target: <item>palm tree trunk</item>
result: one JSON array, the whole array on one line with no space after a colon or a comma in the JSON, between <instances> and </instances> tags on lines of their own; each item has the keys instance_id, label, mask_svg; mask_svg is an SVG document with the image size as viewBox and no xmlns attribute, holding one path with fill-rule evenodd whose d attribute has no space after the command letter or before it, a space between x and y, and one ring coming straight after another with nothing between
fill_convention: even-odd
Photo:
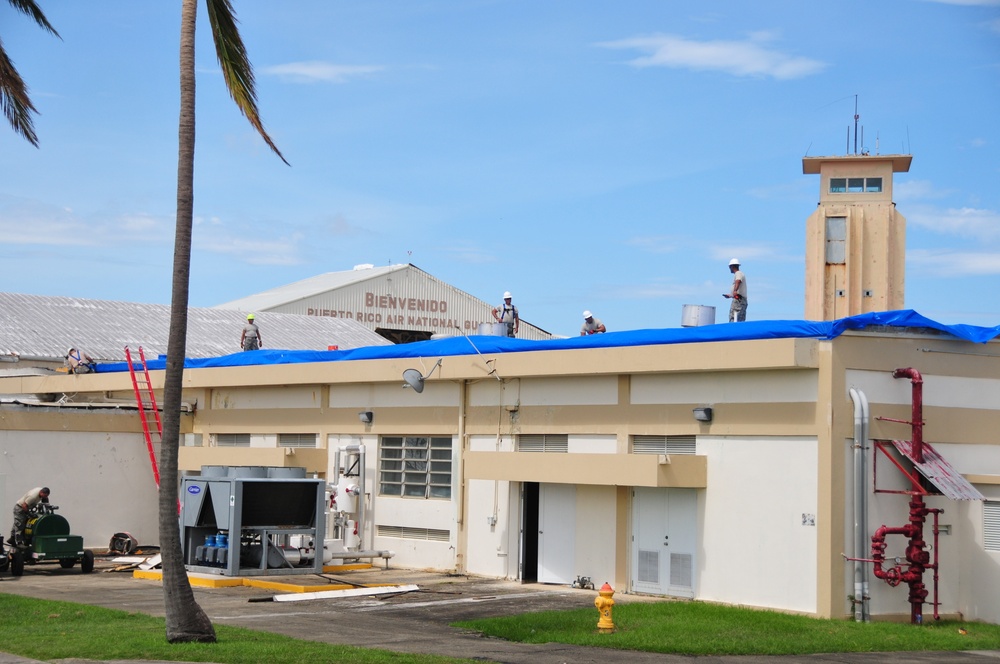
<instances>
[{"instance_id":1,"label":"palm tree trunk","mask_svg":"<svg viewBox=\"0 0 1000 664\"><path fill-rule=\"evenodd\" d=\"M192 235L195 133L195 36L197 0L183 0L180 45L180 99L176 223L170 323L164 387L161 456L161 479L158 510L166 622L167 642L216 642L216 635L211 621L195 600L185 569L181 548L178 514L178 457L183 370L186 353L186 341Z\"/></svg>"}]
</instances>

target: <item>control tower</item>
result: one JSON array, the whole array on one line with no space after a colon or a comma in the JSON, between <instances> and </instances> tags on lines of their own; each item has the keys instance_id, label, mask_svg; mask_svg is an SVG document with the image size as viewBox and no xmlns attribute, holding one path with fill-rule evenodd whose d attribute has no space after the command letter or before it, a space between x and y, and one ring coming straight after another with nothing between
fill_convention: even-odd
<instances>
[{"instance_id":1,"label":"control tower","mask_svg":"<svg viewBox=\"0 0 1000 664\"><path fill-rule=\"evenodd\" d=\"M809 320L831 320L863 313L904 309L905 273L905 243L906 221L893 202L893 173L909 172L913 155L871 155L863 153L854 155L803 158L803 174L820 174L820 194L818 206L807 220L805 304L805 318Z\"/></svg>"}]
</instances>

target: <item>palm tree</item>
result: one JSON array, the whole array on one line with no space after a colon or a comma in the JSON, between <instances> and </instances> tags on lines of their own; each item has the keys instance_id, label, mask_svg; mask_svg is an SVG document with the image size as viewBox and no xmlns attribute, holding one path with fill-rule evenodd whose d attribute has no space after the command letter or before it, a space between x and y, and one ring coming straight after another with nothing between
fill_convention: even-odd
<instances>
[{"instance_id":1,"label":"palm tree","mask_svg":"<svg viewBox=\"0 0 1000 664\"><path fill-rule=\"evenodd\" d=\"M177 510L178 498L178 455L183 368L185 358L192 230L195 132L195 36L197 0L183 0L180 43L180 102L176 224L172 284L171 313L164 384L161 456L161 479L158 509L167 638L168 642L215 642L216 636L211 621L196 602L186 575L181 549ZM257 108L253 70L238 30L235 14L230 0L206 0L217 56L230 94L240 110L269 146L284 162L288 163L263 128Z\"/></svg>"},{"instance_id":2,"label":"palm tree","mask_svg":"<svg viewBox=\"0 0 1000 664\"><path fill-rule=\"evenodd\" d=\"M0 40L0 106L15 132L19 134L37 148L39 143L35 132L32 115L38 112L30 99L27 86L10 59ZM34 0L8 0L13 7L34 19L39 26L58 37L59 35L44 15Z\"/></svg>"}]
</instances>

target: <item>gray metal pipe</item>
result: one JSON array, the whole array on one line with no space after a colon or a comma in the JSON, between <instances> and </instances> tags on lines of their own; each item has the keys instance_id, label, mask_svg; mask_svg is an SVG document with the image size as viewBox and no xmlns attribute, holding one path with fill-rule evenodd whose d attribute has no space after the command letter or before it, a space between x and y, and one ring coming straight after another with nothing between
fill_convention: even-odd
<instances>
[{"instance_id":1,"label":"gray metal pipe","mask_svg":"<svg viewBox=\"0 0 1000 664\"><path fill-rule=\"evenodd\" d=\"M867 518L868 510L867 469L865 452L868 439L869 407L865 394L860 390L853 387L849 390L854 407L853 471L854 483L854 498L853 505L854 527L854 613L856 622L870 622L869 603L869 580L867 564L863 560L869 555L869 543Z\"/></svg>"}]
</instances>

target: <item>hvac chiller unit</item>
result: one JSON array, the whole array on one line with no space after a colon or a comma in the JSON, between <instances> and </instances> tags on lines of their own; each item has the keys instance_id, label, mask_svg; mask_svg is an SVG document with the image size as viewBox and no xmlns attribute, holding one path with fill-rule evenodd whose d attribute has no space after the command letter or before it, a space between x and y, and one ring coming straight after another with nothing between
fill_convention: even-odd
<instances>
[{"instance_id":1,"label":"hvac chiller unit","mask_svg":"<svg viewBox=\"0 0 1000 664\"><path fill-rule=\"evenodd\" d=\"M185 565L189 571L235 576L298 574L311 572L323 573L323 555L305 556L302 551L322 551L325 533L325 480L305 478L305 468L203 466L201 475L182 479L180 524ZM299 542L311 540L314 545L308 549L290 545L293 538Z\"/></svg>"}]
</instances>

